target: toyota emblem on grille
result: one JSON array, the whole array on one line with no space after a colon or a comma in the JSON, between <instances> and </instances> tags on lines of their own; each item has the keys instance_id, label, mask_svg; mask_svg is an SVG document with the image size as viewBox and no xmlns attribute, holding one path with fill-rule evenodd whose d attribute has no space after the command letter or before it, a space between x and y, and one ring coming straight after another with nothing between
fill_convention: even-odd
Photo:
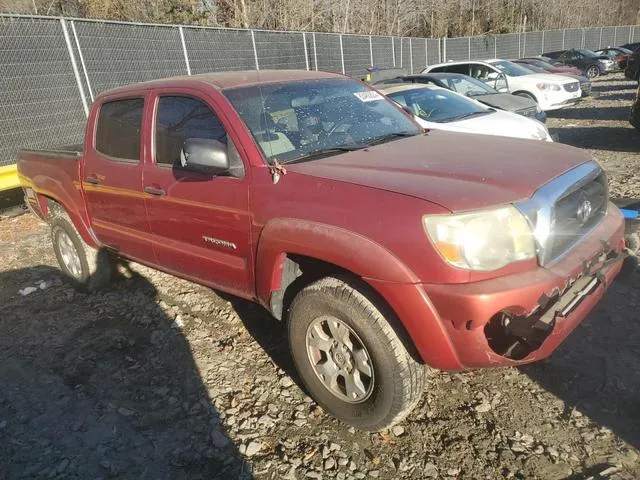
<instances>
[{"instance_id":1,"label":"toyota emblem on grille","mask_svg":"<svg viewBox=\"0 0 640 480\"><path fill-rule=\"evenodd\" d=\"M592 213L592 203L588 200L584 200L578 209L576 213L577 220L583 225L588 221Z\"/></svg>"}]
</instances>

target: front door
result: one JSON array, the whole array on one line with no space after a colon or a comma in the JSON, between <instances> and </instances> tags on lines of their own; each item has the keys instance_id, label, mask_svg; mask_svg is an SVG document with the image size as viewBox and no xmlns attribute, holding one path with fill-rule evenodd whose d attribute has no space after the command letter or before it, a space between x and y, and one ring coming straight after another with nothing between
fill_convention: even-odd
<instances>
[{"instance_id":1,"label":"front door","mask_svg":"<svg viewBox=\"0 0 640 480\"><path fill-rule=\"evenodd\" d=\"M91 134L85 139L87 146L82 181L93 230L100 243L116 250L124 256L147 263L154 261L154 255L151 247L150 234L142 188L141 134L145 100L142 95L138 97L122 98L104 101L96 114L97 118L89 119L90 124L97 122L94 139Z\"/></svg>"},{"instance_id":2,"label":"front door","mask_svg":"<svg viewBox=\"0 0 640 480\"><path fill-rule=\"evenodd\" d=\"M251 282L250 221L248 203L248 181L239 155L211 101L198 91L186 92L183 88L179 93L168 90L158 91L153 100L153 127L143 175L143 187L146 193L145 200L157 263L171 272L244 297L252 291ZM226 144L231 163L235 165L233 174L212 177L181 168L180 157L184 142L189 138L214 139Z\"/></svg>"}]
</instances>

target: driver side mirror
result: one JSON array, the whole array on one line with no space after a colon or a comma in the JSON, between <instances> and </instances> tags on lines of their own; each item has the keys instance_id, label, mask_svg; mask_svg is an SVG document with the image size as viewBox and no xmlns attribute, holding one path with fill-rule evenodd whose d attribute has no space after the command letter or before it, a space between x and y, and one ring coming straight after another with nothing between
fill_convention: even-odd
<instances>
[{"instance_id":1,"label":"driver side mirror","mask_svg":"<svg viewBox=\"0 0 640 480\"><path fill-rule=\"evenodd\" d=\"M200 173L212 175L219 175L228 172L230 167L229 159L227 153L227 145L217 140L197 138L190 138L185 141L180 157L181 165L184 169Z\"/></svg>"}]
</instances>

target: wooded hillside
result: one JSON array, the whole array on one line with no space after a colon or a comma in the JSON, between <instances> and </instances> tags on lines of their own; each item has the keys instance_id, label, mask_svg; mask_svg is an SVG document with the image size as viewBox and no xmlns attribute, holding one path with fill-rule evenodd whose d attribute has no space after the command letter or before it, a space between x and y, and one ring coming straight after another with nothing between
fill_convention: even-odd
<instances>
[{"instance_id":1,"label":"wooded hillside","mask_svg":"<svg viewBox=\"0 0 640 480\"><path fill-rule=\"evenodd\" d=\"M305 30L407 36L448 37L578 27L640 24L640 0L372 0L101 0L0 0L0 12L26 13L161 23L193 23L212 26L245 27L283 30Z\"/></svg>"}]
</instances>

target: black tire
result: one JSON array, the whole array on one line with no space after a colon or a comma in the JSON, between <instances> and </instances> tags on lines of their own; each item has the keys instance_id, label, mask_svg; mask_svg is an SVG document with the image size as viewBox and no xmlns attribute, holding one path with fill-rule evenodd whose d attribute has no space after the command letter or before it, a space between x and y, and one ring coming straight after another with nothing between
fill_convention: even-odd
<instances>
[{"instance_id":1,"label":"black tire","mask_svg":"<svg viewBox=\"0 0 640 480\"><path fill-rule=\"evenodd\" d=\"M534 95L527 92L515 92L514 95L518 96L532 100L537 104L538 102L535 96Z\"/></svg>"},{"instance_id":2,"label":"black tire","mask_svg":"<svg viewBox=\"0 0 640 480\"><path fill-rule=\"evenodd\" d=\"M53 247L58 262L63 273L77 289L87 292L92 292L102 288L110 283L115 266L115 258L105 250L97 250L87 245L81 237L68 215L59 208L54 210L50 222ZM72 271L63 258L63 242L68 244L67 238L75 250L79 264L77 271Z\"/></svg>"},{"instance_id":3,"label":"black tire","mask_svg":"<svg viewBox=\"0 0 640 480\"><path fill-rule=\"evenodd\" d=\"M586 76L591 79L596 78L601 75L601 71L599 67L596 65L592 65L587 69L586 74Z\"/></svg>"},{"instance_id":4,"label":"black tire","mask_svg":"<svg viewBox=\"0 0 640 480\"><path fill-rule=\"evenodd\" d=\"M414 358L401 339L406 337L394 314L382 305L368 286L362 282L352 278L338 276L323 278L302 289L291 303L288 319L288 339L294 363L310 395L328 412L340 420L361 430L378 431L389 427L405 418L420 400L426 381L426 367ZM354 342L359 340L366 349L373 372L369 396L358 403L347 402L328 389L315 371L307 351L307 333L314 322L326 317L338 319L349 327L356 336Z\"/></svg>"}]
</instances>

